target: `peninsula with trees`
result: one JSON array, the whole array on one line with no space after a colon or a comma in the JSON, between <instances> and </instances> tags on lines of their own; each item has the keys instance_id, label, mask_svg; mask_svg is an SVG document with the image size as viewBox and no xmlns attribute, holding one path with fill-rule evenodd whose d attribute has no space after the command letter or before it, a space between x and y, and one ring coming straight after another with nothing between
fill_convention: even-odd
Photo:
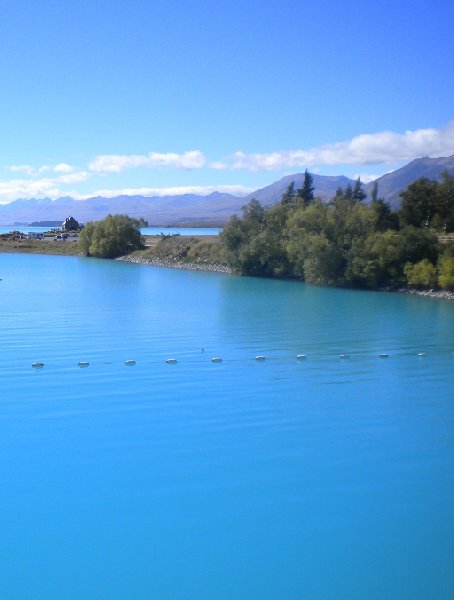
<instances>
[{"instance_id":1,"label":"peninsula with trees","mask_svg":"<svg viewBox=\"0 0 454 600\"><path fill-rule=\"evenodd\" d=\"M373 188L369 205L364 203L366 196L359 178L352 187L340 188L328 203L314 197L312 175L306 171L302 187L296 190L293 183L289 184L279 203L266 208L253 198L243 209L243 217L231 217L220 237L225 250L227 263L237 272L246 275L300 279L313 284L372 289L396 288L408 285L417 288L437 288L454 290L454 237L448 235L454 232L454 176L443 172L441 183L420 177L401 193L402 200L399 211L392 211L387 203L380 197L377 185Z\"/></svg>"}]
</instances>

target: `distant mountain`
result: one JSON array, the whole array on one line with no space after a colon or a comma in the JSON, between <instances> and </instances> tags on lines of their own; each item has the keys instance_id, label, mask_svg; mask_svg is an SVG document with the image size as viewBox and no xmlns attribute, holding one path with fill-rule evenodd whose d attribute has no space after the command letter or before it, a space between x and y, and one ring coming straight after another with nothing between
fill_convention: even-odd
<instances>
[{"instance_id":1,"label":"distant mountain","mask_svg":"<svg viewBox=\"0 0 454 600\"><path fill-rule=\"evenodd\" d=\"M450 175L454 175L454 155L447 157L436 158L424 157L416 159L403 167L385 175L377 179L378 187L378 196L383 198L390 204L391 208L395 210L399 208L401 200L399 194L412 182L422 177L437 181L441 181L441 174L446 170ZM371 182L364 187L366 192L369 196L374 184Z\"/></svg>"},{"instance_id":2,"label":"distant mountain","mask_svg":"<svg viewBox=\"0 0 454 600\"><path fill-rule=\"evenodd\" d=\"M10 225L16 222L30 223L34 221L58 221L62 223L67 216L72 216L82 223L94 220L99 220L110 214L127 214L133 217L146 219L151 225L162 226L173 225L180 222L209 222L223 223L227 221L232 214L239 211L245 202L244 197L238 197L228 194L215 192L207 196L202 196L190 194L174 196L157 197L131 196L118 196L113 198L93 197L86 200L77 200L70 198L60 198L54 201L48 198L42 199L18 200L6 205L0 205L0 224Z\"/></svg>"},{"instance_id":3,"label":"distant mountain","mask_svg":"<svg viewBox=\"0 0 454 600\"><path fill-rule=\"evenodd\" d=\"M299 173L290 175L284 177L270 185L255 191L243 199L243 204L247 203L250 199L255 198L264 205L269 205L279 201L285 191L293 181L295 185L295 190L302 187L304 179L304 173ZM339 187L345 188L348 184L353 185L354 181L344 176L323 176L312 173L314 189L314 196L326 201L332 198Z\"/></svg>"},{"instance_id":4,"label":"distant mountain","mask_svg":"<svg viewBox=\"0 0 454 600\"><path fill-rule=\"evenodd\" d=\"M11 225L18 222L29 223L36 221L54 221L63 222L65 218L71 215L79 222L102 219L109 214L127 214L133 217L146 219L150 225L165 227L183 223L187 224L198 223L223 224L234 214L239 214L242 207L254 197L266 206L278 202L289 185L294 180L296 190L301 187L304 179L303 172L283 177L283 178L246 196L235 196L230 194L215 192L206 196L190 194L175 196L118 196L113 198L93 197L86 200L75 200L69 197L60 198L54 201L48 198L43 199L19 200L0 206L0 224ZM454 176L454 155L446 158L419 158L400 168L377 179L379 197L383 197L396 210L400 204L399 193L405 189L410 183L421 177L437 180L441 180L441 173L446 170ZM313 174L314 195L326 201L333 197L339 187L345 188L349 184L354 186L354 181L343 176L324 176ZM364 188L369 197L374 183L368 183Z\"/></svg>"}]
</instances>

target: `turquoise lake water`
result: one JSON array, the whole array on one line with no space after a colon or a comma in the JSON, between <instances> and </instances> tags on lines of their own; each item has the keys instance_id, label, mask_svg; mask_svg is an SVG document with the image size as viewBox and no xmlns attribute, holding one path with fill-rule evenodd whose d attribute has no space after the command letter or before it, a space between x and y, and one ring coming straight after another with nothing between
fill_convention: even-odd
<instances>
[{"instance_id":1,"label":"turquoise lake water","mask_svg":"<svg viewBox=\"0 0 454 600\"><path fill-rule=\"evenodd\" d=\"M404 295L318 288L295 282L273 281L209 273L173 270L85 258L0 254L1 342L0 381L0 516L1 520L0 595L2 599L388 599L452 599L454 593L454 304ZM35 360L45 363L41 370L30 367ZM77 361L89 361L89 368L80 368ZM210 362L214 356L224 358L220 364ZM136 360L135 366L124 366L127 359ZM164 363L171 356L178 364Z\"/></svg>"}]
</instances>

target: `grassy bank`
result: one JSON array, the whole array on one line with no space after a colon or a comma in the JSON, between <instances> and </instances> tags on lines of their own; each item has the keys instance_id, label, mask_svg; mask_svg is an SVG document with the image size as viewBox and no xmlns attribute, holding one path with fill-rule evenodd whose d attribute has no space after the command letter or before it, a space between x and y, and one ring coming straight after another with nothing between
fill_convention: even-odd
<instances>
[{"instance_id":1,"label":"grassy bank","mask_svg":"<svg viewBox=\"0 0 454 600\"><path fill-rule=\"evenodd\" d=\"M73 256L78 254L77 241L73 240L53 240L53 238L46 238L38 240L20 239L14 239L0 238L0 253L19 253L36 254L59 255L69 255Z\"/></svg>"},{"instance_id":2,"label":"grassy bank","mask_svg":"<svg viewBox=\"0 0 454 600\"><path fill-rule=\"evenodd\" d=\"M132 253L132 256L139 256L144 259L151 258L155 258L185 262L206 261L216 263L224 263L225 259L218 236L149 236L145 238L145 248Z\"/></svg>"},{"instance_id":3,"label":"grassy bank","mask_svg":"<svg viewBox=\"0 0 454 600\"><path fill-rule=\"evenodd\" d=\"M198 263L220 265L225 265L225 260L218 236L145 236L145 247L131 253L126 257L138 261L138 259L148 262L155 260L183 264ZM65 241L46 238L39 240L0 238L0 253L21 253L59 255L79 255L77 241L69 239Z\"/></svg>"}]
</instances>

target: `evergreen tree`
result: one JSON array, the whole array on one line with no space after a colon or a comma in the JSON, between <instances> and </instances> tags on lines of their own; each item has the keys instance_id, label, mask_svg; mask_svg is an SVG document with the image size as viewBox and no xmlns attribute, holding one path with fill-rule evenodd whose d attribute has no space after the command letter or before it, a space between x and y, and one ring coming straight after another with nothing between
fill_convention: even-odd
<instances>
[{"instance_id":1,"label":"evergreen tree","mask_svg":"<svg viewBox=\"0 0 454 600\"><path fill-rule=\"evenodd\" d=\"M360 177L358 177L355 182L352 192L352 198L355 203L361 202L365 199L367 195L366 194L362 188L362 183L360 179Z\"/></svg>"},{"instance_id":2,"label":"evergreen tree","mask_svg":"<svg viewBox=\"0 0 454 600\"><path fill-rule=\"evenodd\" d=\"M371 193L371 201L372 203L377 202L378 198L378 183L376 179L373 184L373 187Z\"/></svg>"},{"instance_id":3,"label":"evergreen tree","mask_svg":"<svg viewBox=\"0 0 454 600\"><path fill-rule=\"evenodd\" d=\"M352 201L353 199L353 192L352 188L350 184L348 184L345 189L343 196L347 201Z\"/></svg>"},{"instance_id":4,"label":"evergreen tree","mask_svg":"<svg viewBox=\"0 0 454 600\"><path fill-rule=\"evenodd\" d=\"M281 204L284 206L290 206L294 204L296 193L294 187L294 181L292 181L289 185L284 193L281 198Z\"/></svg>"},{"instance_id":5,"label":"evergreen tree","mask_svg":"<svg viewBox=\"0 0 454 600\"><path fill-rule=\"evenodd\" d=\"M313 176L309 173L307 169L306 169L304 174L304 178L303 185L297 192L297 199L299 200L301 199L304 206L308 206L314 199L314 193Z\"/></svg>"}]
</instances>

